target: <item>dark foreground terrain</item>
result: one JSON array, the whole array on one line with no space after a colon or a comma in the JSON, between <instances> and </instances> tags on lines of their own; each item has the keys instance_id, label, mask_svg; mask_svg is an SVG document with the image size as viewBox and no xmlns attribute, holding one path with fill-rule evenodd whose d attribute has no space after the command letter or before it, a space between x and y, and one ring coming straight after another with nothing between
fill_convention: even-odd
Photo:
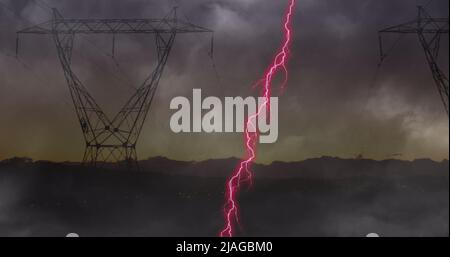
<instances>
[{"instance_id":1,"label":"dark foreground terrain","mask_svg":"<svg viewBox=\"0 0 450 257\"><path fill-rule=\"evenodd\" d=\"M90 168L71 163L34 162L30 160L17 158L0 162L0 236L63 236L72 231L84 236L216 236L223 224L222 215L224 179L238 162L233 159L198 162L178 162L159 157L140 162L141 171L130 171L113 168ZM253 188L241 194L241 236L363 236L374 231L383 236L449 236L449 161L437 162L426 160L417 160L412 162L392 160L381 161L363 160L347 160L332 158L318 158L295 163L274 163L268 166L257 165L255 169L256 177Z\"/></svg>"}]
</instances>

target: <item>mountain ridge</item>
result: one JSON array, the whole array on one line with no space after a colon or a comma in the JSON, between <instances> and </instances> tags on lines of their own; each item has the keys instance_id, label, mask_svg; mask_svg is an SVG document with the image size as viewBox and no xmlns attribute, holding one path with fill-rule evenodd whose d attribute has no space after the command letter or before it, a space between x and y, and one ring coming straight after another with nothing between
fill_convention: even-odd
<instances>
[{"instance_id":1,"label":"mountain ridge","mask_svg":"<svg viewBox=\"0 0 450 257\"><path fill-rule=\"evenodd\" d=\"M346 159L335 157L322 156L324 157L314 158L293 162L275 161L270 164L254 164L253 169L256 177L265 178L336 178L343 178L363 176L405 176L409 175L422 176L440 176L444 175L448 176L449 164L449 160L444 160L440 162L434 161L430 159L402 160L394 159L378 160L366 159ZM238 158L212 159L200 161L179 161L170 159L166 157L158 156L138 161L139 171L144 172L150 172L167 174L171 175L209 177L226 177L235 169L238 164ZM125 169L125 166L111 163L98 165L101 167L93 167L85 166L78 162L56 162L41 160L34 161L30 158L24 157L16 157L0 161L0 167L4 166L21 167L27 166L45 168L46 166L79 167L83 170L90 170L95 169L104 170L118 170ZM447 171L447 173L442 174L442 171Z\"/></svg>"}]
</instances>

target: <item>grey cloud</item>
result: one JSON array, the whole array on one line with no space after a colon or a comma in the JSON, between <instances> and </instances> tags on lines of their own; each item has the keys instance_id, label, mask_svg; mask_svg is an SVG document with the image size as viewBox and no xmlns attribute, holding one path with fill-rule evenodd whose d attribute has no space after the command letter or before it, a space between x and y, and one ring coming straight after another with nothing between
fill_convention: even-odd
<instances>
[{"instance_id":1,"label":"grey cloud","mask_svg":"<svg viewBox=\"0 0 450 257\"><path fill-rule=\"evenodd\" d=\"M448 158L448 142L433 150L425 142L438 140L432 133L415 136L418 127L448 135L448 126L442 125L447 121L419 44L414 36L402 40L398 47L386 61L376 81L372 81L378 57L377 29L414 18L416 12L414 4L407 0L385 1L327 1L299 1L294 23L294 42L292 46L292 57L289 64L290 78L287 90L280 100L280 137L278 143L269 148L261 161L269 162L275 159L292 158L302 159L323 154L351 157L366 148L368 157L381 158L394 150L401 149L407 157L431 157L437 159ZM193 0L179 1L180 17L186 16L192 22L215 30L215 59L220 81L216 77L208 55L210 40L209 35L191 35L178 37L164 74L144 132L139 152L142 157L158 154L184 159L228 157L239 155L235 150L241 146L241 137L225 135L173 135L167 127L171 113L168 108L170 99L179 95L190 96L193 88L202 88L205 95L229 96L257 94L257 90L251 90L249 86L261 76L281 41L281 20L287 1L252 0L246 1L231 1ZM2 115L9 120L8 125L0 128L0 134L14 135L1 140L7 143L0 144L0 155L22 154L34 157L78 160L83 146L73 111L63 101L70 103L54 47L48 38L28 37L21 39L21 60L33 69L34 74L12 59L1 55L0 102ZM123 36L117 38L117 57L122 71L106 56L111 47L110 37L93 37L94 46L81 39L77 39L77 52L76 56L75 69L102 106L113 114L133 91L127 84L139 85L145 76L150 73L154 51L151 37ZM65 17L161 17L169 11L173 1L87 1L47 1L48 5L57 7ZM15 31L28 25L14 16L19 15L34 22L47 20L51 15L31 0L10 1L0 0L12 7L14 14L0 7L0 51L14 55ZM5 145L15 144L13 138L23 138L25 130L17 127L33 127L37 132L32 136L49 143L45 151L29 151L24 140L14 146L14 154ZM448 1L435 1L428 7L435 16L448 16ZM52 153L51 149L57 147L57 139L65 140L72 148ZM384 105L379 96L388 91L396 105ZM289 138L302 138L304 149L292 143ZM421 120L413 127L403 125L410 119ZM448 71L448 60L443 59L443 68ZM443 47L442 56L448 56L448 47ZM198 149L191 151L189 145L196 143ZM222 143L220 149L214 150L217 141ZM186 146L176 147L181 140ZM45 79L37 79L37 74Z\"/></svg>"}]
</instances>

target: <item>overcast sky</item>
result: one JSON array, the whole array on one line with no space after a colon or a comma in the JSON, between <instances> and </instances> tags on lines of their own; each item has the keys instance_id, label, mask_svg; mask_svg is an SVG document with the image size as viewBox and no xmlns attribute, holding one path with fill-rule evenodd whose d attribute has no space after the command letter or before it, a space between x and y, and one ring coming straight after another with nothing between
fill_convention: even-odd
<instances>
[{"instance_id":1,"label":"overcast sky","mask_svg":"<svg viewBox=\"0 0 450 257\"><path fill-rule=\"evenodd\" d=\"M180 6L180 17L215 31L215 61L218 73L216 77L209 54L210 35L178 35L138 144L138 154L140 159L160 155L183 160L201 160L211 158L239 157L242 153L242 134L174 134L168 125L173 111L169 110L170 99L177 96L191 97L193 88L201 88L204 96L256 96L259 91L251 89L251 84L261 77L282 39L281 24L287 0L181 0L177 1L143 0L112 1L102 0L0 0L0 159L15 156L27 156L36 159L65 160L80 161L84 150L84 143L53 42L50 37L30 35L21 37L19 61L14 58L15 30L51 19L49 7L57 7L65 18L162 18L175 3ZM423 52L416 35L403 37L375 76L378 53L377 29L415 19L417 14L416 5L429 1L394 0L298 0L294 21L294 38L289 66L290 77L286 91L279 99L279 138L277 143L259 147L259 162L300 160L327 155L347 158L362 154L366 157L380 159L395 157L404 159L429 158L437 160L448 159L449 139L448 118L441 103ZM120 69L109 57L111 46L111 36L76 37L74 55L74 69L100 105L111 116L122 106L133 91L153 69L155 53L152 36L118 36L116 54ZM433 16L448 17L448 1L434 0L427 7ZM440 63L448 76L448 35L443 39ZM396 40L396 35L386 39L387 47Z\"/></svg>"}]
</instances>

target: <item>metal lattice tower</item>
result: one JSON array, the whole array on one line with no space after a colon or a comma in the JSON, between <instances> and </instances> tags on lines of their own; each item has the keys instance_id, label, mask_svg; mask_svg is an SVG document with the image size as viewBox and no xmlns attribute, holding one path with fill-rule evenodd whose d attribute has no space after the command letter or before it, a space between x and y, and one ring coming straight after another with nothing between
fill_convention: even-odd
<instances>
[{"instance_id":1,"label":"metal lattice tower","mask_svg":"<svg viewBox=\"0 0 450 257\"><path fill-rule=\"evenodd\" d=\"M379 31L379 40L381 57L382 61L386 56L383 49L382 39L382 35L387 33L406 34L415 34L417 35L425 53L427 61L432 73L436 85L447 115L449 115L449 82L448 78L440 68L437 63L440 47L441 35L449 33L449 18L434 18L430 16L422 6L418 6L418 18L409 22L383 29Z\"/></svg>"},{"instance_id":2,"label":"metal lattice tower","mask_svg":"<svg viewBox=\"0 0 450 257\"><path fill-rule=\"evenodd\" d=\"M184 33L212 33L211 30L177 19L176 7L170 14L162 19L65 19L57 10L53 8L53 19L47 22L18 31L18 39L20 34L32 34L51 35L56 46L59 59L68 85L75 109L84 137L86 145L83 162L92 165L97 165L97 163L125 161L129 165L135 165L137 160L136 145L163 71L177 34ZM71 62L74 38L79 34L110 34L114 35L123 34L154 34L157 53L157 64L153 71L120 110L114 118L108 118L82 83L72 69Z\"/></svg>"}]
</instances>

